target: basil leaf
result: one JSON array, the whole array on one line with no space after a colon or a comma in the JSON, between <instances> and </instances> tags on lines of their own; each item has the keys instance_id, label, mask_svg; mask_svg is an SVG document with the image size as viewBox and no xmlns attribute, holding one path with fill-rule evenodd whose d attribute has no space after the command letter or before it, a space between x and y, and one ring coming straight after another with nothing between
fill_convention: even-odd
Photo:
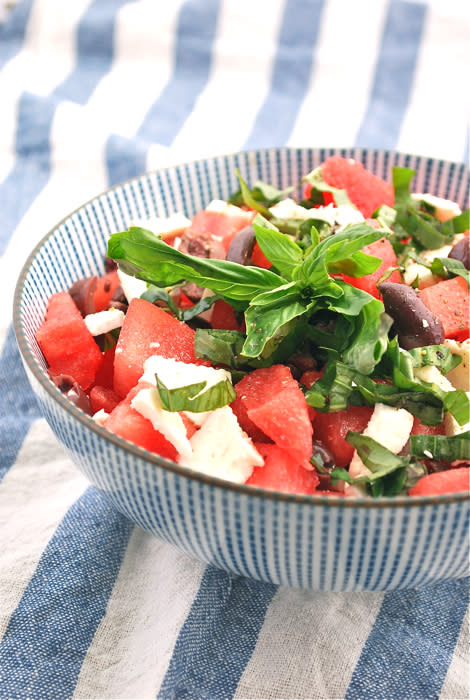
<instances>
[{"instance_id":1,"label":"basil leaf","mask_svg":"<svg viewBox=\"0 0 470 700\"><path fill-rule=\"evenodd\" d=\"M318 193L328 192L331 193L335 202L336 206L347 205L356 208L349 199L346 190L333 187L327 184L323 179L320 166L305 176L302 180L302 182L306 182L312 185L312 193L310 196L312 203L316 204L323 203L323 197L319 198Z\"/></svg>"},{"instance_id":2,"label":"basil leaf","mask_svg":"<svg viewBox=\"0 0 470 700\"><path fill-rule=\"evenodd\" d=\"M411 467L416 468L416 461L408 456L398 456L373 439L357 432L348 431L346 439L356 449L359 456L371 473L353 479L347 470L335 468L330 473L330 477L334 486L340 480L353 485L362 483L368 485L371 495L375 497L384 496L393 496L402 492L407 482L408 471ZM424 465L420 465L423 476L426 472Z\"/></svg>"},{"instance_id":3,"label":"basil leaf","mask_svg":"<svg viewBox=\"0 0 470 700\"><path fill-rule=\"evenodd\" d=\"M388 340L388 333L394 321L384 312L382 303L378 300L371 298L370 302L364 305L355 320L355 329L351 337L349 346L342 355L344 362L364 375L370 374L382 357L387 348Z\"/></svg>"},{"instance_id":4,"label":"basil leaf","mask_svg":"<svg viewBox=\"0 0 470 700\"><path fill-rule=\"evenodd\" d=\"M330 361L325 367L322 377L315 382L312 387L305 392L305 397L307 404L318 410L324 410L328 412L335 412L347 409L349 404L349 398L353 390L353 383L355 374L354 370L340 362Z\"/></svg>"},{"instance_id":5,"label":"basil leaf","mask_svg":"<svg viewBox=\"0 0 470 700\"><path fill-rule=\"evenodd\" d=\"M456 389L458 390L446 392L443 401L445 410L451 413L459 425L463 426L470 422L470 401L469 397L465 391L461 389Z\"/></svg>"},{"instance_id":6,"label":"basil leaf","mask_svg":"<svg viewBox=\"0 0 470 700\"><path fill-rule=\"evenodd\" d=\"M425 425L441 425L444 415L444 407L442 399L416 385L406 390L393 384L386 384L375 382L371 378L356 373L354 377L357 392L370 404L382 403L397 408L403 408L419 418Z\"/></svg>"},{"instance_id":7,"label":"basil leaf","mask_svg":"<svg viewBox=\"0 0 470 700\"><path fill-rule=\"evenodd\" d=\"M398 166L392 168L392 178L394 190L394 203L395 209L399 208L402 205L407 203L411 198L411 183L415 175L416 171L412 169L404 167L396 167Z\"/></svg>"},{"instance_id":8,"label":"basil leaf","mask_svg":"<svg viewBox=\"0 0 470 700\"><path fill-rule=\"evenodd\" d=\"M273 354L265 359L261 357L249 359L242 355L242 351L246 338L246 334L233 330L209 329L196 329L194 345L194 349L196 357L210 361L214 365L223 365L237 371L248 371L254 368L267 367L273 364Z\"/></svg>"},{"instance_id":9,"label":"basil leaf","mask_svg":"<svg viewBox=\"0 0 470 700\"><path fill-rule=\"evenodd\" d=\"M160 287L171 286L186 281L190 281L207 288L230 300L249 300L261 290L269 290L277 287L285 281L273 272L253 266L245 266L229 261L195 257L183 253L165 243L151 232L139 227L131 227L128 231L114 234L109 238L107 255L118 262L121 269L125 272Z\"/></svg>"},{"instance_id":10,"label":"basil leaf","mask_svg":"<svg viewBox=\"0 0 470 700\"><path fill-rule=\"evenodd\" d=\"M425 211L420 211L420 203L413 199L411 195L411 183L415 173L414 169L393 167L392 174L395 196L394 206L397 213L394 226L404 230L422 248L433 250L441 247L453 236L450 226L444 227L436 218Z\"/></svg>"},{"instance_id":11,"label":"basil leaf","mask_svg":"<svg viewBox=\"0 0 470 700\"><path fill-rule=\"evenodd\" d=\"M286 196L295 191L296 187L294 185L283 190L280 190L268 183L261 181L256 181L252 188L250 190L245 184L245 194L247 189L250 194L250 199L263 204L267 207L273 206ZM242 190L240 189L229 198L228 202L240 206L246 203L244 199Z\"/></svg>"},{"instance_id":12,"label":"basil leaf","mask_svg":"<svg viewBox=\"0 0 470 700\"><path fill-rule=\"evenodd\" d=\"M452 370L461 363L462 358L456 354L452 353L449 347L442 344L409 349L407 352L412 359L412 363L415 368L426 366L436 366L444 374Z\"/></svg>"},{"instance_id":13,"label":"basil leaf","mask_svg":"<svg viewBox=\"0 0 470 700\"><path fill-rule=\"evenodd\" d=\"M460 214L453 218L449 220L442 223L442 230L444 235L448 238L453 238L456 234L460 233L464 233L469 230L470 226L470 209L466 209Z\"/></svg>"},{"instance_id":14,"label":"basil leaf","mask_svg":"<svg viewBox=\"0 0 470 700\"><path fill-rule=\"evenodd\" d=\"M235 170L236 174L240 184L241 192L241 196L244 204L249 208L260 213L269 218L271 215L268 209L261 203L257 200L252 192L246 183L243 179L238 169Z\"/></svg>"},{"instance_id":15,"label":"basil leaf","mask_svg":"<svg viewBox=\"0 0 470 700\"><path fill-rule=\"evenodd\" d=\"M205 381L182 387L172 389L168 389L161 379L156 374L157 387L163 408L168 411L175 412L183 411L202 412L213 410L232 403L236 397L236 393L230 380L221 381L205 390L207 382Z\"/></svg>"},{"instance_id":16,"label":"basil leaf","mask_svg":"<svg viewBox=\"0 0 470 700\"><path fill-rule=\"evenodd\" d=\"M266 303L249 306L245 313L245 320L247 332L247 337L242 351L243 355L249 358L253 358L262 354L268 341L275 339L278 343L291 329L290 322L302 315L306 312L306 306L300 302L299 291L296 287L291 289L290 293L284 295L283 291L274 293L271 302L266 298Z\"/></svg>"},{"instance_id":17,"label":"basil leaf","mask_svg":"<svg viewBox=\"0 0 470 700\"><path fill-rule=\"evenodd\" d=\"M292 279L292 272L302 261L302 250L299 245L292 240L288 235L281 233L268 221L258 214L255 218L252 225L254 229L257 241L263 253L285 279Z\"/></svg>"},{"instance_id":18,"label":"basil leaf","mask_svg":"<svg viewBox=\"0 0 470 700\"><path fill-rule=\"evenodd\" d=\"M233 330L205 329L196 329L194 345L195 357L210 361L213 365L217 365L221 364L234 369L239 369L241 364L240 359L241 351L246 338L245 334L241 332Z\"/></svg>"},{"instance_id":19,"label":"basil leaf","mask_svg":"<svg viewBox=\"0 0 470 700\"><path fill-rule=\"evenodd\" d=\"M159 301L163 301L178 320L186 322L192 319L211 308L214 303L220 298L216 295L207 296L202 298L189 308L185 309L178 307L167 288L156 287L155 285L150 285L146 291L139 297L152 303Z\"/></svg>"},{"instance_id":20,"label":"basil leaf","mask_svg":"<svg viewBox=\"0 0 470 700\"><path fill-rule=\"evenodd\" d=\"M447 242L447 238L440 232L436 224L429 215L426 215L418 211L414 203L410 203L397 210L397 216L396 221L413 239L417 243L423 248L432 250L441 248Z\"/></svg>"},{"instance_id":21,"label":"basil leaf","mask_svg":"<svg viewBox=\"0 0 470 700\"><path fill-rule=\"evenodd\" d=\"M431 270L434 274L446 277L455 276L453 275L460 276L466 281L468 286L470 287L470 271L466 269L462 262L458 259L448 258L434 258L431 265Z\"/></svg>"},{"instance_id":22,"label":"basil leaf","mask_svg":"<svg viewBox=\"0 0 470 700\"><path fill-rule=\"evenodd\" d=\"M470 430L461 434L449 437L440 435L429 435L419 434L410 436L410 454L420 458L439 460L450 463L460 460L470 460Z\"/></svg>"}]
</instances>

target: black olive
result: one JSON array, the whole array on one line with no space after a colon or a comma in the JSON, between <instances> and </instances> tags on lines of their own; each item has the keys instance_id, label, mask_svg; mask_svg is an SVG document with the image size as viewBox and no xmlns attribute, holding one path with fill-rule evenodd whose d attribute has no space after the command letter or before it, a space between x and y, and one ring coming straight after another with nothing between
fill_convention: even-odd
<instances>
[{"instance_id":1,"label":"black olive","mask_svg":"<svg viewBox=\"0 0 470 700\"><path fill-rule=\"evenodd\" d=\"M444 332L441 320L431 312L412 287L405 284L386 282L379 285L379 290L383 297L383 301L386 312L394 320L394 329L397 335L400 346L405 350L428 345L439 344L444 341Z\"/></svg>"},{"instance_id":2,"label":"black olive","mask_svg":"<svg viewBox=\"0 0 470 700\"><path fill-rule=\"evenodd\" d=\"M457 260L461 262L468 271L470 268L470 238L467 234L455 244L449 253L447 257Z\"/></svg>"},{"instance_id":3,"label":"black olive","mask_svg":"<svg viewBox=\"0 0 470 700\"><path fill-rule=\"evenodd\" d=\"M115 290L111 300L108 304L108 309L114 308L122 311L126 314L128 307L128 302L122 287L120 284Z\"/></svg>"},{"instance_id":4,"label":"black olive","mask_svg":"<svg viewBox=\"0 0 470 700\"><path fill-rule=\"evenodd\" d=\"M93 414L89 398L74 379L68 375L61 374L59 375L51 376L52 380L62 393L78 407L91 416Z\"/></svg>"},{"instance_id":5,"label":"black olive","mask_svg":"<svg viewBox=\"0 0 470 700\"><path fill-rule=\"evenodd\" d=\"M323 445L321 441L315 440L313 442L313 456L318 455L321 459L323 468L329 470L335 467L335 460L333 455L327 447Z\"/></svg>"},{"instance_id":6,"label":"black olive","mask_svg":"<svg viewBox=\"0 0 470 700\"><path fill-rule=\"evenodd\" d=\"M256 239L253 227L250 225L244 228L236 234L231 243L227 253L226 258L229 261L238 263L242 265L246 265L250 263L250 260Z\"/></svg>"},{"instance_id":7,"label":"black olive","mask_svg":"<svg viewBox=\"0 0 470 700\"><path fill-rule=\"evenodd\" d=\"M96 312L93 296L96 289L98 280L97 276L93 276L79 280L72 285L68 290L81 314L84 316Z\"/></svg>"}]
</instances>

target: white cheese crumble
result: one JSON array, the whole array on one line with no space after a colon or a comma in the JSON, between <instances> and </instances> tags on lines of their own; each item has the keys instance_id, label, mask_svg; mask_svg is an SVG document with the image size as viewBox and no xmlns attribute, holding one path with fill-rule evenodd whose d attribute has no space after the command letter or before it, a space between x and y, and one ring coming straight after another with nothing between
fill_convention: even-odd
<instances>
[{"instance_id":1,"label":"white cheese crumble","mask_svg":"<svg viewBox=\"0 0 470 700\"><path fill-rule=\"evenodd\" d=\"M151 422L155 430L163 434L168 441L172 443L179 454L183 457L189 457L192 453L191 445L187 437L186 428L180 414L176 412L167 411L163 408L158 391L155 387L141 389L131 401L131 406L143 416Z\"/></svg>"},{"instance_id":2,"label":"white cheese crumble","mask_svg":"<svg viewBox=\"0 0 470 700\"><path fill-rule=\"evenodd\" d=\"M205 209L206 211L223 214L227 216L247 216L247 212L240 208L223 200L212 200L209 204Z\"/></svg>"},{"instance_id":3,"label":"white cheese crumble","mask_svg":"<svg viewBox=\"0 0 470 700\"><path fill-rule=\"evenodd\" d=\"M395 454L398 454L404 447L410 435L414 420L413 415L404 409L399 409L385 405L386 404L377 403L367 426L362 435L367 436L373 439ZM370 470L364 464L355 450L349 469L350 475L354 478L371 474Z\"/></svg>"},{"instance_id":4,"label":"white cheese crumble","mask_svg":"<svg viewBox=\"0 0 470 700\"><path fill-rule=\"evenodd\" d=\"M410 196L416 201L423 201L435 208L435 216L441 221L445 221L453 218L461 213L461 210L458 204L452 201L426 193L425 194L419 193L415 193Z\"/></svg>"},{"instance_id":5,"label":"white cheese crumble","mask_svg":"<svg viewBox=\"0 0 470 700\"><path fill-rule=\"evenodd\" d=\"M93 336L97 336L111 331L122 326L125 315L123 311L116 309L111 309L92 314L88 314L83 318L88 329Z\"/></svg>"},{"instance_id":6,"label":"white cheese crumble","mask_svg":"<svg viewBox=\"0 0 470 700\"><path fill-rule=\"evenodd\" d=\"M337 207L332 204L311 209L307 209L298 205L293 199L287 198L282 200L270 208L270 212L278 218L285 219L306 220L312 218L318 219L324 221L339 231L343 230L346 226L363 222L364 218L360 211L354 207L346 205L341 205Z\"/></svg>"},{"instance_id":7,"label":"white cheese crumble","mask_svg":"<svg viewBox=\"0 0 470 700\"><path fill-rule=\"evenodd\" d=\"M459 365L445 375L446 377L456 389L462 389L465 391L470 391L470 338L462 341L447 339L443 342L449 348L452 353L461 357L462 361Z\"/></svg>"},{"instance_id":8,"label":"white cheese crumble","mask_svg":"<svg viewBox=\"0 0 470 700\"><path fill-rule=\"evenodd\" d=\"M231 408L226 406L211 412L201 427L190 439L192 450L192 456L181 456L180 463L194 470L237 483L244 483L250 476L255 466L262 466L265 462L254 446L251 440L242 430Z\"/></svg>"},{"instance_id":9,"label":"white cheese crumble","mask_svg":"<svg viewBox=\"0 0 470 700\"><path fill-rule=\"evenodd\" d=\"M461 434L470 430L470 422L463 425L460 425L451 414L447 412L444 417L445 434L449 437ZM470 391L466 391L467 395L470 399Z\"/></svg>"},{"instance_id":10,"label":"white cheese crumble","mask_svg":"<svg viewBox=\"0 0 470 700\"><path fill-rule=\"evenodd\" d=\"M156 385L156 380L155 375L157 374L165 386L169 389L174 389L202 382L206 382L203 392L222 381L231 380L231 375L228 371L191 363L187 363L157 355L153 355L144 362L144 373L140 380Z\"/></svg>"},{"instance_id":11,"label":"white cheese crumble","mask_svg":"<svg viewBox=\"0 0 470 700\"><path fill-rule=\"evenodd\" d=\"M140 298L143 293L147 290L147 283L144 281L127 274L118 268L117 273L125 296L129 304L134 298Z\"/></svg>"},{"instance_id":12,"label":"white cheese crumble","mask_svg":"<svg viewBox=\"0 0 470 700\"><path fill-rule=\"evenodd\" d=\"M185 215L180 212L176 212L165 218L161 217L151 217L148 219L136 219L131 222L130 226L138 226L146 229L159 236L163 239L172 237L182 233L187 228L190 226L191 222Z\"/></svg>"},{"instance_id":13,"label":"white cheese crumble","mask_svg":"<svg viewBox=\"0 0 470 700\"><path fill-rule=\"evenodd\" d=\"M100 425L103 426L105 422L109 415L104 409L100 409L99 411L95 413L92 417L95 422Z\"/></svg>"},{"instance_id":14,"label":"white cheese crumble","mask_svg":"<svg viewBox=\"0 0 470 700\"><path fill-rule=\"evenodd\" d=\"M448 379L441 372L435 365L426 365L414 369L414 375L421 380L429 383L433 383L440 387L445 392L454 390L454 387Z\"/></svg>"}]
</instances>

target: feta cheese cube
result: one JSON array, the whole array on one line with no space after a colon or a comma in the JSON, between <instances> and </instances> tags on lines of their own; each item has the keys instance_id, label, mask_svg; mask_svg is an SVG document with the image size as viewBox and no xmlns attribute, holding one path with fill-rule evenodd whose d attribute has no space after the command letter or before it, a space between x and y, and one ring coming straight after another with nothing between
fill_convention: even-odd
<instances>
[{"instance_id":1,"label":"feta cheese cube","mask_svg":"<svg viewBox=\"0 0 470 700\"><path fill-rule=\"evenodd\" d=\"M95 413L92 417L95 422L100 425L103 426L105 422L109 415L104 409L100 409L99 411Z\"/></svg>"},{"instance_id":2,"label":"feta cheese cube","mask_svg":"<svg viewBox=\"0 0 470 700\"><path fill-rule=\"evenodd\" d=\"M456 367L445 375L446 377L456 389L462 389L465 391L470 391L470 338L463 341L459 341L447 339L443 342L450 349L452 353L458 355L462 358L462 362Z\"/></svg>"},{"instance_id":3,"label":"feta cheese cube","mask_svg":"<svg viewBox=\"0 0 470 700\"><path fill-rule=\"evenodd\" d=\"M425 194L419 193L414 193L411 198L417 201L421 200L434 207L435 207L435 216L441 221L445 221L453 218L461 213L461 210L458 204L452 201L426 193Z\"/></svg>"},{"instance_id":4,"label":"feta cheese cube","mask_svg":"<svg viewBox=\"0 0 470 700\"><path fill-rule=\"evenodd\" d=\"M111 331L122 326L125 315L123 311L116 309L111 309L92 314L88 314L83 318L88 329L93 336L97 336Z\"/></svg>"},{"instance_id":5,"label":"feta cheese cube","mask_svg":"<svg viewBox=\"0 0 470 700\"><path fill-rule=\"evenodd\" d=\"M190 439L192 454L188 456L181 456L180 463L196 471L238 483L244 483L250 476L255 466L262 466L265 462L254 446L251 440L242 430L231 408L226 406L211 412L201 427Z\"/></svg>"},{"instance_id":6,"label":"feta cheese cube","mask_svg":"<svg viewBox=\"0 0 470 700\"><path fill-rule=\"evenodd\" d=\"M238 207L223 200L212 200L209 204L205 209L206 211L223 214L229 216L246 216L247 212L239 207Z\"/></svg>"},{"instance_id":7,"label":"feta cheese cube","mask_svg":"<svg viewBox=\"0 0 470 700\"><path fill-rule=\"evenodd\" d=\"M414 420L413 415L404 409L399 409L385 405L386 404L377 403L367 426L362 434L371 438L382 445L395 454L397 454L402 450L409 438ZM367 475L371 473L367 466L363 462L355 450L349 469L350 475L354 478L361 476Z\"/></svg>"},{"instance_id":8,"label":"feta cheese cube","mask_svg":"<svg viewBox=\"0 0 470 700\"><path fill-rule=\"evenodd\" d=\"M143 293L147 290L147 284L146 282L125 273L122 270L118 269L117 273L125 296L129 304L134 298L140 298Z\"/></svg>"},{"instance_id":9,"label":"feta cheese cube","mask_svg":"<svg viewBox=\"0 0 470 700\"><path fill-rule=\"evenodd\" d=\"M445 434L449 437L461 434L470 430L470 422L463 425L460 425L450 413L445 413L444 420ZM470 391L466 391L467 395L470 399Z\"/></svg>"},{"instance_id":10,"label":"feta cheese cube","mask_svg":"<svg viewBox=\"0 0 470 700\"><path fill-rule=\"evenodd\" d=\"M157 374L168 389L174 389L202 382L206 382L205 391L219 382L229 380L231 383L231 374L226 370L188 363L183 362L157 355L153 355L144 362L144 373L140 380L156 385L156 380L155 375Z\"/></svg>"},{"instance_id":11,"label":"feta cheese cube","mask_svg":"<svg viewBox=\"0 0 470 700\"><path fill-rule=\"evenodd\" d=\"M161 236L164 241L167 238L172 238L183 232L191 223L190 219L189 219L180 212L176 212L165 218L155 216L148 219L137 219L132 221L130 225L144 228L152 232L156 235Z\"/></svg>"},{"instance_id":12,"label":"feta cheese cube","mask_svg":"<svg viewBox=\"0 0 470 700\"><path fill-rule=\"evenodd\" d=\"M445 377L436 366L430 365L425 366L414 369L414 375L421 380L429 383L433 383L440 387L445 392L454 390L454 387L446 376Z\"/></svg>"}]
</instances>

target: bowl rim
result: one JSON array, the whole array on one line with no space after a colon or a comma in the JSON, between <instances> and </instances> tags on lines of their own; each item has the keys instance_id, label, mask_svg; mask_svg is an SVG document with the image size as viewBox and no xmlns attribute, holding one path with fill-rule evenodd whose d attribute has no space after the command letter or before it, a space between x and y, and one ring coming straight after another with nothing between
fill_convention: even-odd
<instances>
[{"instance_id":1,"label":"bowl rim","mask_svg":"<svg viewBox=\"0 0 470 700\"><path fill-rule=\"evenodd\" d=\"M102 427L90 416L65 397L41 366L31 348L24 329L21 312L24 287L31 266L39 251L61 226L83 209L103 197L129 184L159 173L175 170L193 164L204 163L213 160L264 154L290 152L340 151L379 155L397 155L461 167L464 163L423 155L407 153L390 149L354 147L328 147L274 146L265 148L251 149L208 156L180 162L145 172L116 184L98 193L66 215L38 241L25 260L16 283L13 298L13 327L18 347L25 365L45 392L85 429L90 429L102 439L127 452L140 460L189 480L199 482L211 487L240 494L249 497L307 505L337 508L380 508L438 506L454 503L470 502L470 492L461 492L428 496L357 496L339 497L327 495L287 493L233 482L190 469L142 448Z\"/></svg>"}]
</instances>

